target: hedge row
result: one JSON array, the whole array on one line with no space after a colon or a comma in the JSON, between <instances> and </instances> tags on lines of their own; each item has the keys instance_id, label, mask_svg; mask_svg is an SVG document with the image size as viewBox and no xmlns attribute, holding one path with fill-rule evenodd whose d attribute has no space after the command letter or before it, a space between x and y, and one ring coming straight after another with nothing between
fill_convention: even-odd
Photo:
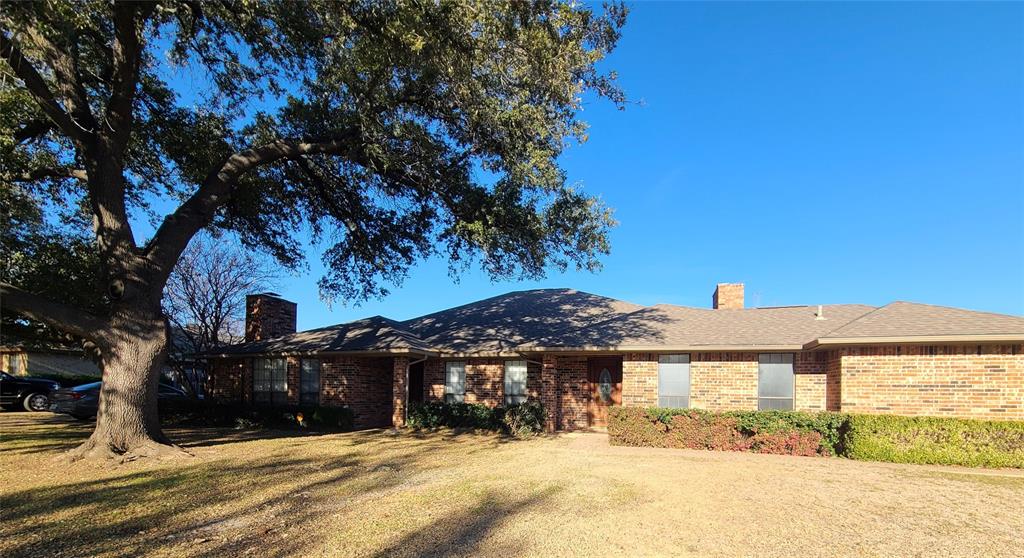
<instances>
[{"instance_id":1,"label":"hedge row","mask_svg":"<svg viewBox=\"0 0 1024 558\"><path fill-rule=\"evenodd\" d=\"M200 401L182 403L160 414L163 423L181 426L220 426L247 429L271 428L280 429L321 430L351 430L353 426L353 412L347 407L330 407L306 405L260 406Z\"/></svg>"},{"instance_id":2,"label":"hedge row","mask_svg":"<svg viewBox=\"0 0 1024 558\"><path fill-rule=\"evenodd\" d=\"M844 455L853 459L911 463L944 464L978 467L1009 467L1024 468L1024 421L990 421L928 417L905 417L881 415L851 415L848 419L844 440Z\"/></svg>"},{"instance_id":3,"label":"hedge row","mask_svg":"<svg viewBox=\"0 0 1024 558\"><path fill-rule=\"evenodd\" d=\"M541 432L544 426L544 409L540 403L530 401L524 403L494 408L479 404L430 402L412 406L408 413L407 422L409 426L419 429L430 429L442 427L478 429L500 431L516 436L524 436Z\"/></svg>"},{"instance_id":4,"label":"hedge row","mask_svg":"<svg viewBox=\"0 0 1024 558\"><path fill-rule=\"evenodd\" d=\"M693 409L680 409L615 407L610 410L608 431L612 444L619 445L741 451L795 455L836 455L863 460L996 467L1024 467L1024 422L983 421L962 419L876 415L854 415L828 412L760 411L712 412Z\"/></svg>"}]
</instances>

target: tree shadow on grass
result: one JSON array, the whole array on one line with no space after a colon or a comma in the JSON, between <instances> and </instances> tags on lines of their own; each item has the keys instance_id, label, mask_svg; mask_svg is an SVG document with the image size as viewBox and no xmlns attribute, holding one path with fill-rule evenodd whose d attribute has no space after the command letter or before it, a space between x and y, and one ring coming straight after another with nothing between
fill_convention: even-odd
<instances>
[{"instance_id":1,"label":"tree shadow on grass","mask_svg":"<svg viewBox=\"0 0 1024 558\"><path fill-rule=\"evenodd\" d=\"M379 558L405 556L432 557L480 554L485 547L488 555L514 556L522 553L528 541L520 540L510 543L499 543L487 540L492 532L513 517L539 507L559 491L559 486L531 495L510 498L489 491L477 504L462 512L439 518L404 536L374 555Z\"/></svg>"},{"instance_id":2,"label":"tree shadow on grass","mask_svg":"<svg viewBox=\"0 0 1024 558\"><path fill-rule=\"evenodd\" d=\"M322 525L327 515L398 492L411 490L436 477L444 461L423 458L462 442L443 437L418 439L376 431L344 434L332 442L331 451L310 454L310 443L318 443L301 437L266 447L267 455L240 455L210 461L186 460L120 473L116 468L89 480L67 482L60 476L50 484L0 493L0 554L5 556L92 555L144 555L158 550L193 556L222 556L253 552L259 555L302 555L322 546L325 542L294 527ZM463 517L445 518L440 530L423 529L401 547L420 548L411 541L429 538L447 548L471 544L518 507L534 505L534 498L511 502L490 496ZM56 436L71 445L88 434L88 427L54 431L43 424L38 439ZM459 450L459 455L467 456L496 446L482 438ZM191 431L184 443L193 447L211 433Z\"/></svg>"}]
</instances>

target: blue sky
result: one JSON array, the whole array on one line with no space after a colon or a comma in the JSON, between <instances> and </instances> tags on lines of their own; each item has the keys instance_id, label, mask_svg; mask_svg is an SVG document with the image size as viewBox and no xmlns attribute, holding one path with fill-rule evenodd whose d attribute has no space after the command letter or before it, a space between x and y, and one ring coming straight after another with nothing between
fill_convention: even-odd
<instances>
[{"instance_id":1,"label":"blue sky","mask_svg":"<svg viewBox=\"0 0 1024 558\"><path fill-rule=\"evenodd\" d=\"M836 303L882 304L905 300L1024 315L1024 4L874 3L839 4L635 3L618 50L606 61L634 103L622 112L607 103L588 103L583 114L591 126L589 142L569 149L563 160L570 180L612 205L620 225L612 232L612 252L600 273L554 273L545 281L491 283L483 273L472 271L453 284L443 261L425 261L386 299L329 308L318 298L319 254L311 254L309 273L282 279L280 293L299 304L299 328L306 329L375 314L403 319L513 290L547 287L569 287L644 304L665 303L708 307L715 282L745 282L748 306Z\"/></svg>"}]
</instances>

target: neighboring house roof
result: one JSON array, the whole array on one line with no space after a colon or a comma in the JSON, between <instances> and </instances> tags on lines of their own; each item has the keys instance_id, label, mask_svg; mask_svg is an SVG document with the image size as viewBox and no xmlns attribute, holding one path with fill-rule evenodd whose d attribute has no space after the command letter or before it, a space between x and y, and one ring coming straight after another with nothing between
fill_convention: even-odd
<instances>
[{"instance_id":1,"label":"neighboring house roof","mask_svg":"<svg viewBox=\"0 0 1024 558\"><path fill-rule=\"evenodd\" d=\"M714 310L662 304L647 307L571 289L544 289L513 292L400 322L379 316L266 340L225 347L224 355L251 354L342 352L376 352L463 355L504 354L535 351L654 350L799 350L838 339L884 337L891 340L901 336L912 339L919 335L948 334L967 341L980 333L998 333L1007 339L1024 340L1024 318L901 302L879 308L855 304Z\"/></svg>"}]
</instances>

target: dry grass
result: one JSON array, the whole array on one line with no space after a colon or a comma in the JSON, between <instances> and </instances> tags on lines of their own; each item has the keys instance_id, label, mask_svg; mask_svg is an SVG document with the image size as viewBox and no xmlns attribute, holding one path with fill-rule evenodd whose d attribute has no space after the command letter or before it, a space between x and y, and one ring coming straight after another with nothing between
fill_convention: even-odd
<instances>
[{"instance_id":1,"label":"dry grass","mask_svg":"<svg viewBox=\"0 0 1024 558\"><path fill-rule=\"evenodd\" d=\"M0 556L146 555L151 556L296 555L301 556L469 555L835 555L1024 555L1024 478L1021 471L973 471L964 469L865 463L833 459L609 447L603 434L575 434L513 442L489 435L359 433L315 436L253 434L229 430L171 431L172 435L197 455L190 461L130 464L111 469L64 465L52 458L87 435L87 426L44 414L2 413L0 417Z\"/></svg>"}]
</instances>

